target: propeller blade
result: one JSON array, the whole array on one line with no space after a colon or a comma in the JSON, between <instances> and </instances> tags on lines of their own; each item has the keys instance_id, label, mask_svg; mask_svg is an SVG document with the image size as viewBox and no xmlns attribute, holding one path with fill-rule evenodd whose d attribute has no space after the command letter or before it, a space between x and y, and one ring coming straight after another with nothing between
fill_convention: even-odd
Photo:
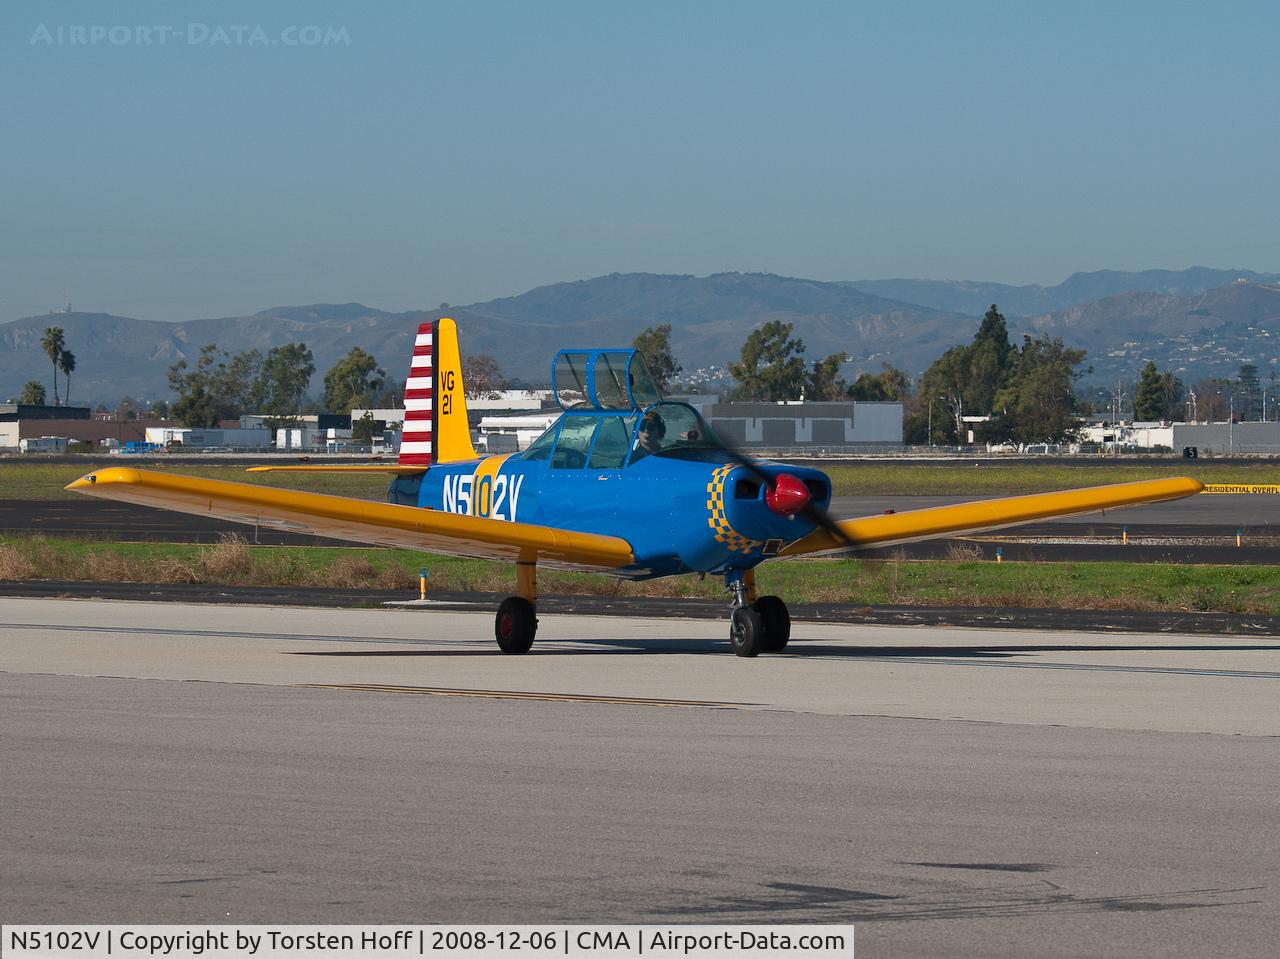
<instances>
[{"instance_id":1,"label":"propeller blade","mask_svg":"<svg viewBox=\"0 0 1280 959\"><path fill-rule=\"evenodd\" d=\"M731 447L724 446L724 452L738 465L749 471L754 477L767 487L772 488L774 484L772 475L764 471L757 462Z\"/></svg>"},{"instance_id":2,"label":"propeller blade","mask_svg":"<svg viewBox=\"0 0 1280 959\"><path fill-rule=\"evenodd\" d=\"M825 530L835 539L850 549L860 549L860 545L849 536L829 515L826 511L810 503L799 514Z\"/></svg>"}]
</instances>

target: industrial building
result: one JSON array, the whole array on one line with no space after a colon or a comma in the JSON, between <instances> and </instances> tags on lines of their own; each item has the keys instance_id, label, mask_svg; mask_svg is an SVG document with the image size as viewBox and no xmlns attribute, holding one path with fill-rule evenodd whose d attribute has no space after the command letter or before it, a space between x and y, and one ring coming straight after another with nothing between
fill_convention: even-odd
<instances>
[{"instance_id":1,"label":"industrial building","mask_svg":"<svg viewBox=\"0 0 1280 959\"><path fill-rule=\"evenodd\" d=\"M901 446L903 438L903 405L898 402L845 402L713 403L699 406L700 411L721 439L732 446L785 451L835 451L850 452L860 448L884 450Z\"/></svg>"},{"instance_id":2,"label":"industrial building","mask_svg":"<svg viewBox=\"0 0 1280 959\"><path fill-rule=\"evenodd\" d=\"M1179 452L1186 448L1195 448L1201 453L1219 455L1280 454L1280 423L1252 421L1237 423L1189 424L1174 423L1171 427L1171 447Z\"/></svg>"},{"instance_id":3,"label":"industrial building","mask_svg":"<svg viewBox=\"0 0 1280 959\"><path fill-rule=\"evenodd\" d=\"M165 447L179 446L189 449L243 449L262 450L270 448L271 435L268 429L198 429L168 425L148 428L145 435L146 442Z\"/></svg>"},{"instance_id":4,"label":"industrial building","mask_svg":"<svg viewBox=\"0 0 1280 959\"><path fill-rule=\"evenodd\" d=\"M1105 422L1088 424L1080 430L1080 441L1106 447L1131 448L1142 451L1170 451L1179 453L1194 447L1198 454L1219 456L1242 455L1280 455L1280 423L1251 421L1211 423Z\"/></svg>"},{"instance_id":5,"label":"industrial building","mask_svg":"<svg viewBox=\"0 0 1280 959\"><path fill-rule=\"evenodd\" d=\"M852 452L862 449L872 451L899 448L902 443L903 407L900 403L837 402L771 403L720 403L714 394L671 397L695 406L720 438L731 446L772 451L803 452ZM480 419L478 431L482 447L491 451L523 449L559 417L559 409L549 409L507 416L489 415Z\"/></svg>"},{"instance_id":6,"label":"industrial building","mask_svg":"<svg viewBox=\"0 0 1280 959\"><path fill-rule=\"evenodd\" d=\"M75 442L94 444L137 442L144 440L146 426L158 425L159 421L131 420L107 420L93 419L90 408L84 407L12 404L0 404L0 449L18 451L26 439L60 438Z\"/></svg>"}]
</instances>

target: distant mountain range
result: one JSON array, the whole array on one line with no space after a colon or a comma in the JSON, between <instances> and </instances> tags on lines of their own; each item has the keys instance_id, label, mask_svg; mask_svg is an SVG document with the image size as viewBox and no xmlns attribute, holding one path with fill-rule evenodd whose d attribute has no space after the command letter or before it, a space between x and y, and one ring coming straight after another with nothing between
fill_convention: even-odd
<instances>
[{"instance_id":1,"label":"distant mountain range","mask_svg":"<svg viewBox=\"0 0 1280 959\"><path fill-rule=\"evenodd\" d=\"M1280 275L1196 267L1189 270L1075 274L1058 287L1016 287L990 283L908 280L825 282L763 274L670 275L618 274L540 287L517 296L443 310L390 313L354 303L275 307L250 316L168 323L93 313L60 313L29 317L0 325L0 399L15 396L28 378L48 383L52 371L39 342L45 326L61 325L79 366L72 380L72 401L113 402L125 393L140 399L168 397L167 368L180 357L194 358L202 344L213 342L231 352L301 340L314 351L317 369L312 391L318 393L324 371L357 344L374 355L392 378L404 377L417 324L447 314L458 320L464 352L494 354L506 374L533 383L547 381L552 353L562 347L626 345L642 328L671 323L673 348L687 371L728 366L753 328L774 318L793 323L811 360L842 350L851 357L848 376L889 362L917 375L947 347L970 339L989 304L997 303L1009 319L1010 334L1047 332L1088 351L1094 379L1132 378L1148 357L1173 368L1188 382L1205 375L1231 375L1246 358L1269 370L1280 334Z\"/></svg>"},{"instance_id":2,"label":"distant mountain range","mask_svg":"<svg viewBox=\"0 0 1280 959\"><path fill-rule=\"evenodd\" d=\"M1194 267L1181 271L1151 270L1138 272L1102 271L1073 274L1061 284L1049 287L1037 285L1015 286L993 283L969 281L901 279L850 281L847 285L874 295L948 311L970 314L983 314L993 302L998 304L1006 317L1034 316L1072 308L1087 302L1123 293L1139 291L1179 296L1193 296L1243 279L1250 283L1272 284L1280 282L1280 274L1264 274L1246 270L1227 270Z\"/></svg>"},{"instance_id":3,"label":"distant mountain range","mask_svg":"<svg viewBox=\"0 0 1280 959\"><path fill-rule=\"evenodd\" d=\"M1090 350L1085 362L1093 367L1092 380L1113 383L1119 378L1131 379L1149 359L1173 371L1189 385L1207 376L1233 377L1243 362L1255 363L1264 374L1280 370L1280 284L1238 281L1194 295L1180 296L1140 291L1122 293L1036 317L1023 318L1010 326L1026 327L1028 332L1059 336L1067 343Z\"/></svg>"}]
</instances>

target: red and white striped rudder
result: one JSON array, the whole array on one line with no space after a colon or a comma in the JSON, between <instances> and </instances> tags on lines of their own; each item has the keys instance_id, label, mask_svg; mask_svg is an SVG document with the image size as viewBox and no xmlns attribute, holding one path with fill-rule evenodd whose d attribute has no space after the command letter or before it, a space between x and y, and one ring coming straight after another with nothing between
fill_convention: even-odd
<instances>
[{"instance_id":1,"label":"red and white striped rudder","mask_svg":"<svg viewBox=\"0 0 1280 959\"><path fill-rule=\"evenodd\" d=\"M404 394L405 418L398 462L402 465L429 465L435 462L434 449L435 428L434 373L435 323L428 322L420 325L416 336L411 364Z\"/></svg>"}]
</instances>

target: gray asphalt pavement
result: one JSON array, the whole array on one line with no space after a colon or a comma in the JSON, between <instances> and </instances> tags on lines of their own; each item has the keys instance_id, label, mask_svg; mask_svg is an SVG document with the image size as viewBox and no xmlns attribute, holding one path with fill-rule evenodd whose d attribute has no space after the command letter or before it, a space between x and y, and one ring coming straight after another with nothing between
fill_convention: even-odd
<instances>
[{"instance_id":1,"label":"gray asphalt pavement","mask_svg":"<svg viewBox=\"0 0 1280 959\"><path fill-rule=\"evenodd\" d=\"M727 655L722 623L545 615L534 655L504 658L493 651L491 611L352 611L6 599L0 609L1 768L0 913L9 922L678 921L857 922L860 956L1268 956L1280 935L1274 761L1280 730L1280 644L1246 638L1095 636L1045 632L799 625L789 653L746 662Z\"/></svg>"}]
</instances>

